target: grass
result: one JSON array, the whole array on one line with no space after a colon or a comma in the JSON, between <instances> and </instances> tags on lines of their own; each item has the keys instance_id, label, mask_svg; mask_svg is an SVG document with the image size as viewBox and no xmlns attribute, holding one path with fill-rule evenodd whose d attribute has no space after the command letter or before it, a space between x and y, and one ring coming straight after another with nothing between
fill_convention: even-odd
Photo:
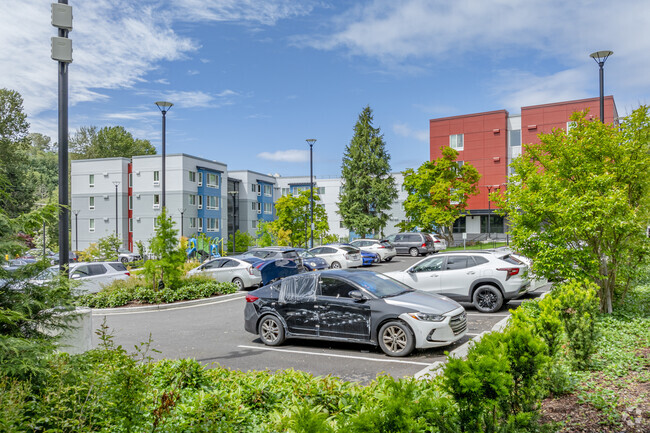
<instances>
[{"instance_id":1,"label":"grass","mask_svg":"<svg viewBox=\"0 0 650 433\"><path fill-rule=\"evenodd\" d=\"M451 247L448 248L444 251L451 251L474 250L480 250L503 247L508 245L504 242L490 242L488 243L480 243L473 245L468 245L464 248L463 246Z\"/></svg>"}]
</instances>

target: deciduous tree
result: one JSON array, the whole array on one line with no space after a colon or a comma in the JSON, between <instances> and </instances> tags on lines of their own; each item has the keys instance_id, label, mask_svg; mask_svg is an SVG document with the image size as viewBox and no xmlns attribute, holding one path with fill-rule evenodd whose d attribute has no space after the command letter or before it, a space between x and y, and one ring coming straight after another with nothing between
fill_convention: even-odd
<instances>
[{"instance_id":1,"label":"deciduous tree","mask_svg":"<svg viewBox=\"0 0 650 433\"><path fill-rule=\"evenodd\" d=\"M98 130L93 126L80 128L73 136L71 140L72 146L71 146L75 159L87 159L98 158L119 157L130 158L137 155L152 155L156 154L155 147L151 145L148 140L134 139L131 133L121 126L105 127Z\"/></svg>"},{"instance_id":2,"label":"deciduous tree","mask_svg":"<svg viewBox=\"0 0 650 433\"><path fill-rule=\"evenodd\" d=\"M311 235L310 228L311 222L310 199L311 195L309 190L300 192L297 196L289 195L279 198L275 204L276 214L276 220L270 223L271 229L277 238L288 237L291 246L306 245ZM329 225L324 205L317 203L320 199L319 195L314 194L314 238L316 239L327 234L329 230Z\"/></svg>"},{"instance_id":3,"label":"deciduous tree","mask_svg":"<svg viewBox=\"0 0 650 433\"><path fill-rule=\"evenodd\" d=\"M442 156L436 160L423 163L416 171L409 169L404 171L404 188L409 194L403 205L407 219L397 225L403 230L410 230L417 229L427 232L436 232L445 237L450 246L453 241L452 227L455 220L466 211L468 198L478 193L477 184L480 178L478 171L470 164L466 163L461 166L457 163L458 152L450 147L442 147Z\"/></svg>"},{"instance_id":4,"label":"deciduous tree","mask_svg":"<svg viewBox=\"0 0 650 433\"><path fill-rule=\"evenodd\" d=\"M568 132L558 129L548 134L539 134L540 143L524 145L524 154L512 162L516 174L510 178L506 195L492 194L493 198L510 218L512 241L515 248L533 260L533 269L537 274L554 279L587 278L599 285L600 311L611 312L614 295L624 296L629 286L633 283L641 264L649 257L650 243L646 234L650 216L650 122L648 107L642 106L625 119L620 126L587 120L585 112L575 113L570 117L574 124Z\"/></svg>"},{"instance_id":5,"label":"deciduous tree","mask_svg":"<svg viewBox=\"0 0 650 433\"><path fill-rule=\"evenodd\" d=\"M354 136L345 150L342 165L342 186L339 195L339 210L344 226L362 236L374 232L382 232L387 223L390 216L386 211L390 209L393 202L397 197L397 191L395 179L390 173L390 156L386 150L384 140L379 128L373 128L373 115L370 107L366 106L361 113L354 128Z\"/></svg>"}]
</instances>

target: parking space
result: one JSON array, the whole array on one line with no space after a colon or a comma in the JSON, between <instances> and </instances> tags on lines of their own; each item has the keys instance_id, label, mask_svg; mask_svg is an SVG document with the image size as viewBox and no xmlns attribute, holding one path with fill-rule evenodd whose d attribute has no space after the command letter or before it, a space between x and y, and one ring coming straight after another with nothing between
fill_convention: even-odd
<instances>
[{"instance_id":1,"label":"parking space","mask_svg":"<svg viewBox=\"0 0 650 433\"><path fill-rule=\"evenodd\" d=\"M332 375L346 380L367 383L380 374L389 374L395 377L413 376L435 362L445 362L445 351L451 351L482 332L491 330L494 325L508 315L508 308L516 307L520 302L515 300L497 313L491 314L480 313L469 305L465 305L468 313L468 333L466 337L453 345L437 349L417 350L407 358L392 358L387 356L378 348L368 345L322 341L288 340L280 347L265 346L257 336L243 331L244 292L229 298L215 298L214 302L202 305L184 306L168 310L134 312L128 311L106 314L96 311L93 316L93 328L97 329L105 318L114 335L115 343L129 349L151 337L153 341L152 347L161 352L152 354L155 359L192 357L206 365L220 365L228 368L242 370L280 370L292 368L310 373L317 376ZM370 269L381 272L405 269L419 259L399 256L390 262L374 265Z\"/></svg>"}]
</instances>

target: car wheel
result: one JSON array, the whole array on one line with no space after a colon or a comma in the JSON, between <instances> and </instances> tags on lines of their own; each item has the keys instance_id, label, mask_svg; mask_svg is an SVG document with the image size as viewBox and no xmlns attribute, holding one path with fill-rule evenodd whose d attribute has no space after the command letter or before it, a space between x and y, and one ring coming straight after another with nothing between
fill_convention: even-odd
<instances>
[{"instance_id":1,"label":"car wheel","mask_svg":"<svg viewBox=\"0 0 650 433\"><path fill-rule=\"evenodd\" d=\"M417 248L410 248L409 253L412 257L417 257L419 254L419 252Z\"/></svg>"},{"instance_id":2,"label":"car wheel","mask_svg":"<svg viewBox=\"0 0 650 433\"><path fill-rule=\"evenodd\" d=\"M263 317L259 324L258 330L260 338L264 344L271 346L276 346L282 344L285 338L285 334L283 326L279 319L271 314Z\"/></svg>"},{"instance_id":3,"label":"car wheel","mask_svg":"<svg viewBox=\"0 0 650 433\"><path fill-rule=\"evenodd\" d=\"M126 265L128 262L128 258L124 257L123 256L120 260L122 263Z\"/></svg>"},{"instance_id":4,"label":"car wheel","mask_svg":"<svg viewBox=\"0 0 650 433\"><path fill-rule=\"evenodd\" d=\"M238 290L242 290L244 289L244 285L243 281L239 278L234 278L232 281L237 287Z\"/></svg>"},{"instance_id":5,"label":"car wheel","mask_svg":"<svg viewBox=\"0 0 650 433\"><path fill-rule=\"evenodd\" d=\"M503 296L499 289L489 285L483 285L476 289L473 296L473 305L480 311L486 313L492 313L497 311L503 306Z\"/></svg>"},{"instance_id":6,"label":"car wheel","mask_svg":"<svg viewBox=\"0 0 650 433\"><path fill-rule=\"evenodd\" d=\"M393 257L388 257L384 259L385 262L389 262L391 261Z\"/></svg>"},{"instance_id":7,"label":"car wheel","mask_svg":"<svg viewBox=\"0 0 650 433\"><path fill-rule=\"evenodd\" d=\"M378 256L377 256L373 259L373 263L379 263L381 262L381 258Z\"/></svg>"},{"instance_id":8,"label":"car wheel","mask_svg":"<svg viewBox=\"0 0 650 433\"><path fill-rule=\"evenodd\" d=\"M378 337L379 344L383 352L390 356L401 357L406 356L413 351L415 344L415 340L412 331L405 323L398 321L392 321L383 325L380 329Z\"/></svg>"},{"instance_id":9,"label":"car wheel","mask_svg":"<svg viewBox=\"0 0 650 433\"><path fill-rule=\"evenodd\" d=\"M340 263L335 261L331 264L330 268L335 269L341 269L341 265Z\"/></svg>"}]
</instances>

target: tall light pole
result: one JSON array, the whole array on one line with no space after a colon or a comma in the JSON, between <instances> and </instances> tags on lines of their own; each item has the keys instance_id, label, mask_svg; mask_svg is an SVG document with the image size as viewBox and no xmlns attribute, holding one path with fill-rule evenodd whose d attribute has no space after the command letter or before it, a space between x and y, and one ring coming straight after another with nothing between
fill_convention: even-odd
<instances>
[{"instance_id":1,"label":"tall light pole","mask_svg":"<svg viewBox=\"0 0 650 433\"><path fill-rule=\"evenodd\" d=\"M310 147L310 187L311 193L310 204L311 224L310 247L313 248L314 246L314 196L313 171L313 145L318 140L314 139L306 139L306 141Z\"/></svg>"},{"instance_id":2,"label":"tall light pole","mask_svg":"<svg viewBox=\"0 0 650 433\"><path fill-rule=\"evenodd\" d=\"M232 190L227 192L233 199L233 254L237 253L236 252L236 233L238 229L238 205L237 200L239 192L238 190ZM239 182L235 182L235 187L239 189Z\"/></svg>"},{"instance_id":3,"label":"tall light pole","mask_svg":"<svg viewBox=\"0 0 650 433\"><path fill-rule=\"evenodd\" d=\"M613 54L613 51L599 51L590 54L590 57L594 59L599 66L599 73L600 95L600 119L603 124L604 122L604 66L606 59Z\"/></svg>"},{"instance_id":4,"label":"tall light pole","mask_svg":"<svg viewBox=\"0 0 650 433\"><path fill-rule=\"evenodd\" d=\"M184 213L186 209L184 208L180 208L177 210L179 210L181 218L181 223L180 228L181 226L180 234L181 238L183 237L183 233L184 219L183 220Z\"/></svg>"},{"instance_id":5,"label":"tall light pole","mask_svg":"<svg viewBox=\"0 0 650 433\"><path fill-rule=\"evenodd\" d=\"M162 192L162 207L165 208L166 204L166 187L165 183L166 163L166 113L170 110L173 105L172 103L164 101L159 101L155 103L161 112L162 114L162 178L161 182Z\"/></svg>"},{"instance_id":6,"label":"tall light pole","mask_svg":"<svg viewBox=\"0 0 650 433\"><path fill-rule=\"evenodd\" d=\"M498 188L498 186L492 185L487 185L486 187L488 191L488 240L492 239L491 238L491 203L490 196L489 196L492 190Z\"/></svg>"},{"instance_id":7,"label":"tall light pole","mask_svg":"<svg viewBox=\"0 0 650 433\"><path fill-rule=\"evenodd\" d=\"M115 181L111 182L115 185L115 234L117 238L118 236L118 186L120 185L120 181Z\"/></svg>"},{"instance_id":8,"label":"tall light pole","mask_svg":"<svg viewBox=\"0 0 650 433\"><path fill-rule=\"evenodd\" d=\"M75 216L75 251L79 252L78 243L78 215L80 212L80 210L73 210L73 212Z\"/></svg>"}]
</instances>

